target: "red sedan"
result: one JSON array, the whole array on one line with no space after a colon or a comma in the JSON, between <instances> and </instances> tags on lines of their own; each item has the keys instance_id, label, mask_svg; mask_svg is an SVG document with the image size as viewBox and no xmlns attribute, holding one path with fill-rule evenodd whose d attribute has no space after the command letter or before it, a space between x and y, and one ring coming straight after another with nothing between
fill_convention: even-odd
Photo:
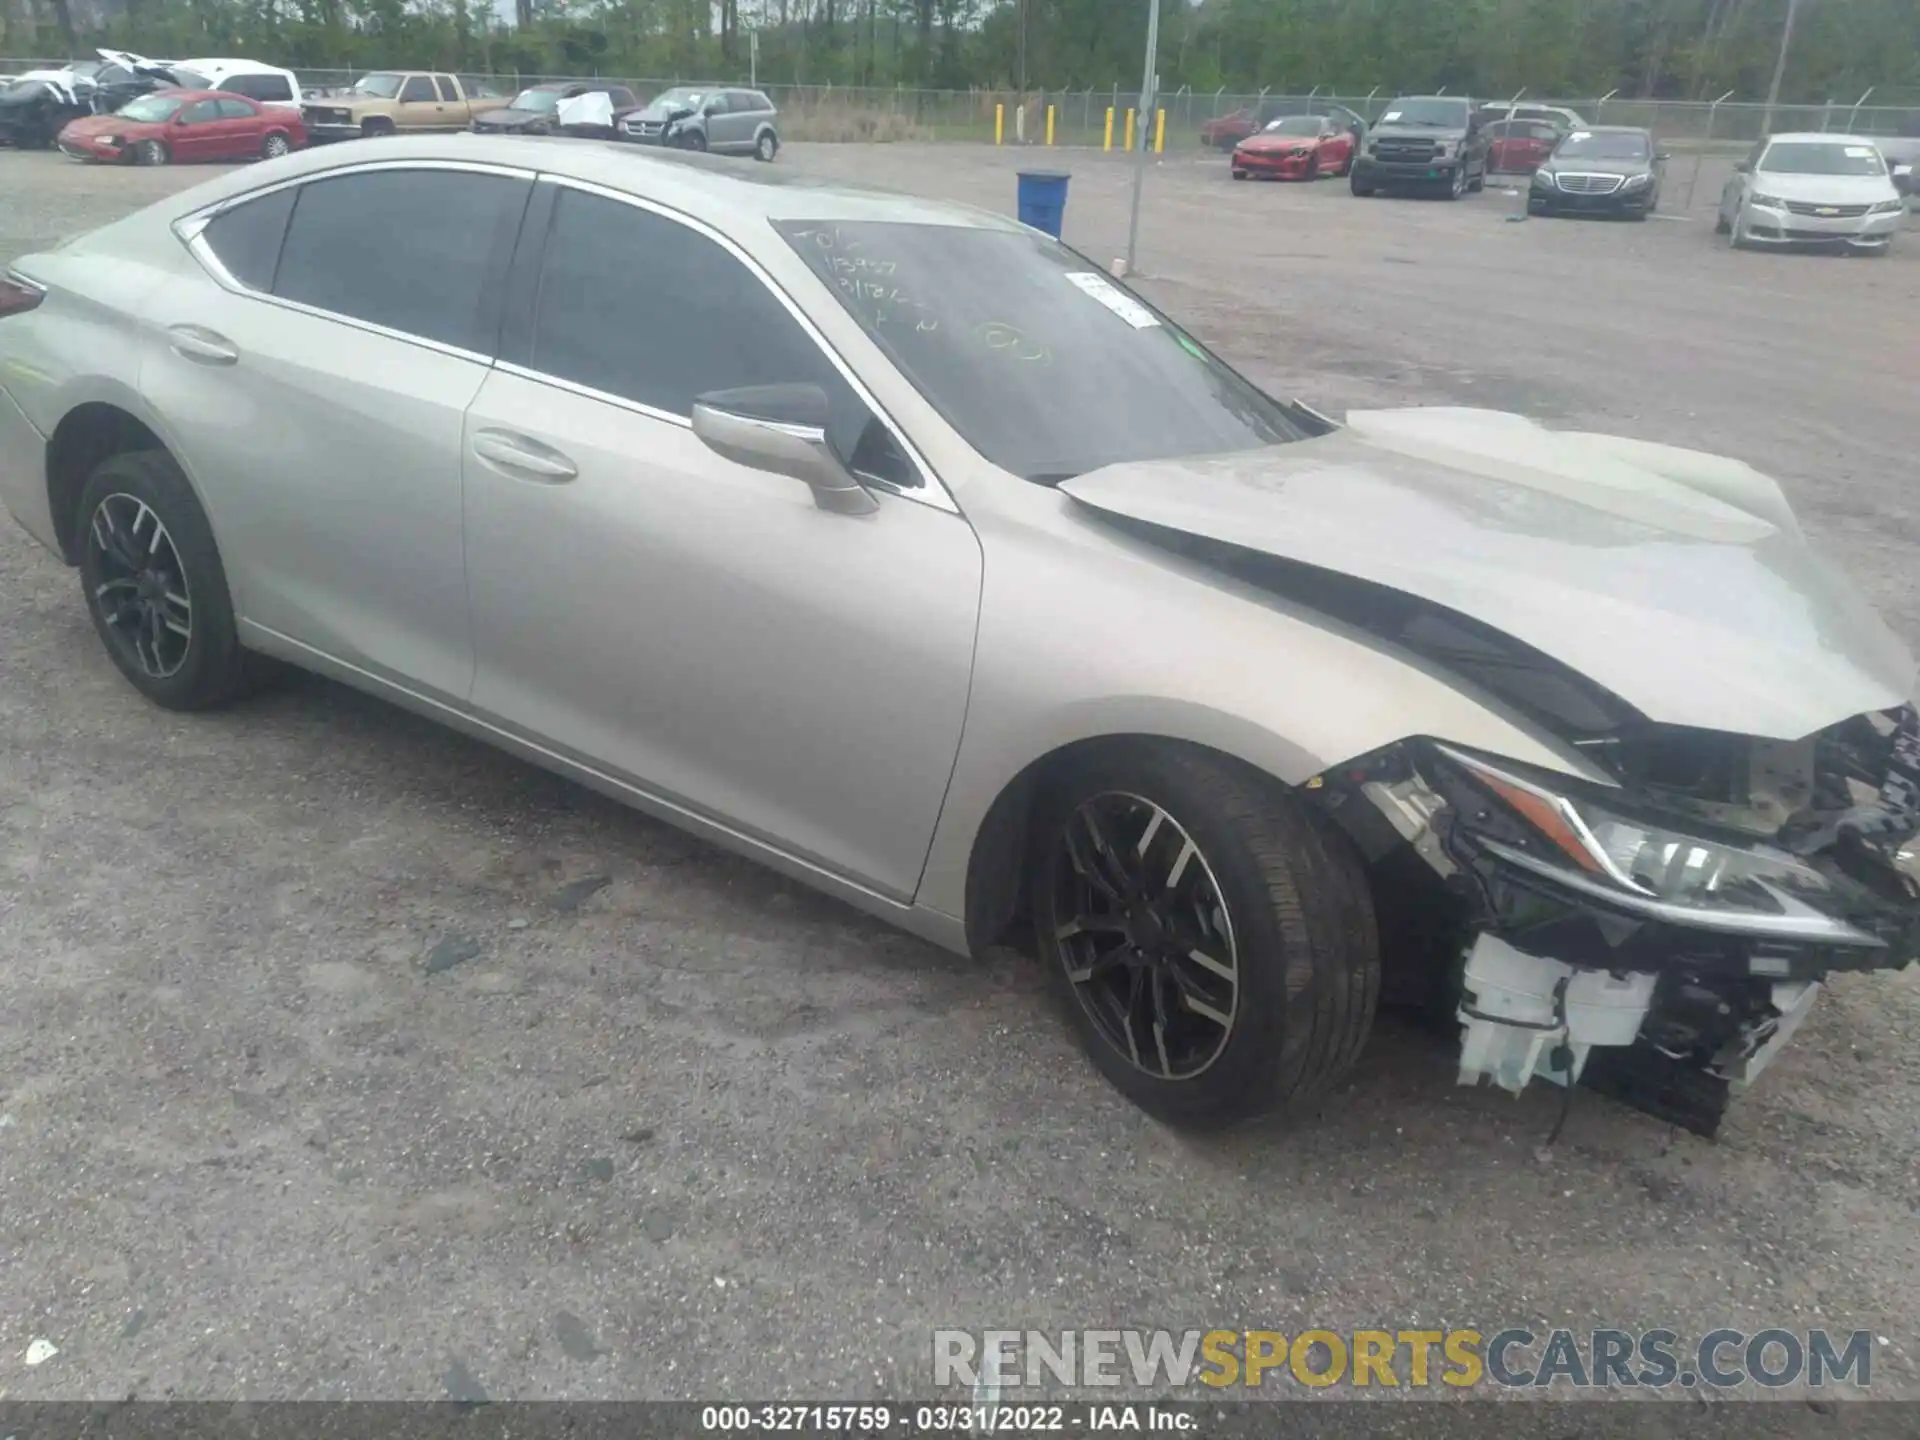
<instances>
[{"instance_id":1,"label":"red sedan","mask_svg":"<svg viewBox=\"0 0 1920 1440\"><path fill-rule=\"evenodd\" d=\"M259 103L235 94L189 90L164 90L137 98L113 114L88 116L70 122L58 135L58 147L69 156L92 161L157 165L180 161L274 158L306 145L306 134L299 114L291 108Z\"/></svg>"},{"instance_id":2,"label":"red sedan","mask_svg":"<svg viewBox=\"0 0 1920 1440\"><path fill-rule=\"evenodd\" d=\"M1257 176L1311 180L1323 175L1345 174L1351 167L1355 145L1354 135L1326 116L1294 116L1273 120L1264 129L1240 142L1232 152L1231 169L1235 180Z\"/></svg>"},{"instance_id":3,"label":"red sedan","mask_svg":"<svg viewBox=\"0 0 1920 1440\"><path fill-rule=\"evenodd\" d=\"M1529 174L1538 169L1552 153L1565 131L1551 123L1514 119L1494 122L1486 126L1489 142L1489 154L1486 167L1487 173Z\"/></svg>"}]
</instances>

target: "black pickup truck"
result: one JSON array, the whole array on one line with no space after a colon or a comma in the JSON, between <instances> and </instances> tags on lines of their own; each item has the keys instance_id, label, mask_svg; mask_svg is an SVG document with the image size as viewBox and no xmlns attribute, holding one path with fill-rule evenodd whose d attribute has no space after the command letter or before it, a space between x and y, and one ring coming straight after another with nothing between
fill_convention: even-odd
<instances>
[{"instance_id":1,"label":"black pickup truck","mask_svg":"<svg viewBox=\"0 0 1920 1440\"><path fill-rule=\"evenodd\" d=\"M1490 144L1474 101L1466 97L1413 96L1394 99L1368 133L1363 151L1356 155L1350 173L1350 190L1357 197L1394 189L1437 190L1453 200L1484 187Z\"/></svg>"}]
</instances>

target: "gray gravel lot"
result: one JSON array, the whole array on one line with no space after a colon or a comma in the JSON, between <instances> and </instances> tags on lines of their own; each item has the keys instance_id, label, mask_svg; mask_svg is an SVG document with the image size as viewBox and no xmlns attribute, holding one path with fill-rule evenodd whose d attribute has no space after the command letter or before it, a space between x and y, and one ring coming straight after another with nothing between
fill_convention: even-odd
<instances>
[{"instance_id":1,"label":"gray gravel lot","mask_svg":"<svg viewBox=\"0 0 1920 1440\"><path fill-rule=\"evenodd\" d=\"M1920 1286L1920 971L1838 982L1792 1048L1709 1145L1584 1094L1556 1154L1537 1158L1556 1096L1455 1088L1448 1048L1390 1019L1320 1124L1196 1144L1127 1107L1079 1058L1024 961L960 962L522 764L317 680L216 717L162 715L121 682L91 634L73 577L9 526L0 531L0 1071L0 1397L548 1398L925 1395L933 1326L1590 1326L1874 1329L1875 1392L1920 1394L1913 1323ZM1920 233L1886 260L1729 253L1709 233L1723 165L1648 224L1510 220L1520 197L1355 201L1343 185L1231 184L1222 160L1155 164L1142 222L1143 288L1259 381L1324 408L1479 403L1738 455L1780 476L1815 536L1918 644L1916 451L1920 438ZM194 169L115 172L0 151L0 259L42 246L204 176ZM792 146L780 163L1011 208L1018 151ZM1073 174L1066 237L1104 263L1125 248L1127 169L1097 154L1053 153ZM27 1368L34 1338L60 1353Z\"/></svg>"}]
</instances>

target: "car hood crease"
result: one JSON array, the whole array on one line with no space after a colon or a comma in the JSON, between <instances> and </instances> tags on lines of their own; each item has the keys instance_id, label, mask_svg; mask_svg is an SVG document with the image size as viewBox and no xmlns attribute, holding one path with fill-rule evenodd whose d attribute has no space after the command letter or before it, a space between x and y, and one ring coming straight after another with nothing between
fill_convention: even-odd
<instances>
[{"instance_id":1,"label":"car hood crease","mask_svg":"<svg viewBox=\"0 0 1920 1440\"><path fill-rule=\"evenodd\" d=\"M1419 597L1490 625L1585 675L1655 721L1792 741L1852 715L1902 704L1912 693L1911 655L1843 576L1808 548L1775 483L1738 462L1698 452L1599 435L1550 431L1522 417L1487 411L1436 408L1352 413L1345 427L1323 437L1237 454L1108 466L1060 483L1060 490L1094 511L1340 573Z\"/></svg>"}]
</instances>

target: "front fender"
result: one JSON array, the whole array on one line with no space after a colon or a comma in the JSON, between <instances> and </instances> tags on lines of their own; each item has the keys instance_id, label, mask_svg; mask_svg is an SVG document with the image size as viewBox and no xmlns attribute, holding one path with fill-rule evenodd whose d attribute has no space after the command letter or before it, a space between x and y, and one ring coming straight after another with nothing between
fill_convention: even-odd
<instances>
[{"instance_id":1,"label":"front fender","mask_svg":"<svg viewBox=\"0 0 1920 1440\"><path fill-rule=\"evenodd\" d=\"M1407 651L1095 521L1059 492L1017 482L993 486L993 503L971 513L987 556L974 682L953 778L917 897L919 905L962 917L975 842L996 800L1036 764L1070 744L1112 736L1145 735L1207 746L1296 786L1344 760L1419 734L1606 784L1608 779L1571 747L1498 700Z\"/></svg>"}]
</instances>

